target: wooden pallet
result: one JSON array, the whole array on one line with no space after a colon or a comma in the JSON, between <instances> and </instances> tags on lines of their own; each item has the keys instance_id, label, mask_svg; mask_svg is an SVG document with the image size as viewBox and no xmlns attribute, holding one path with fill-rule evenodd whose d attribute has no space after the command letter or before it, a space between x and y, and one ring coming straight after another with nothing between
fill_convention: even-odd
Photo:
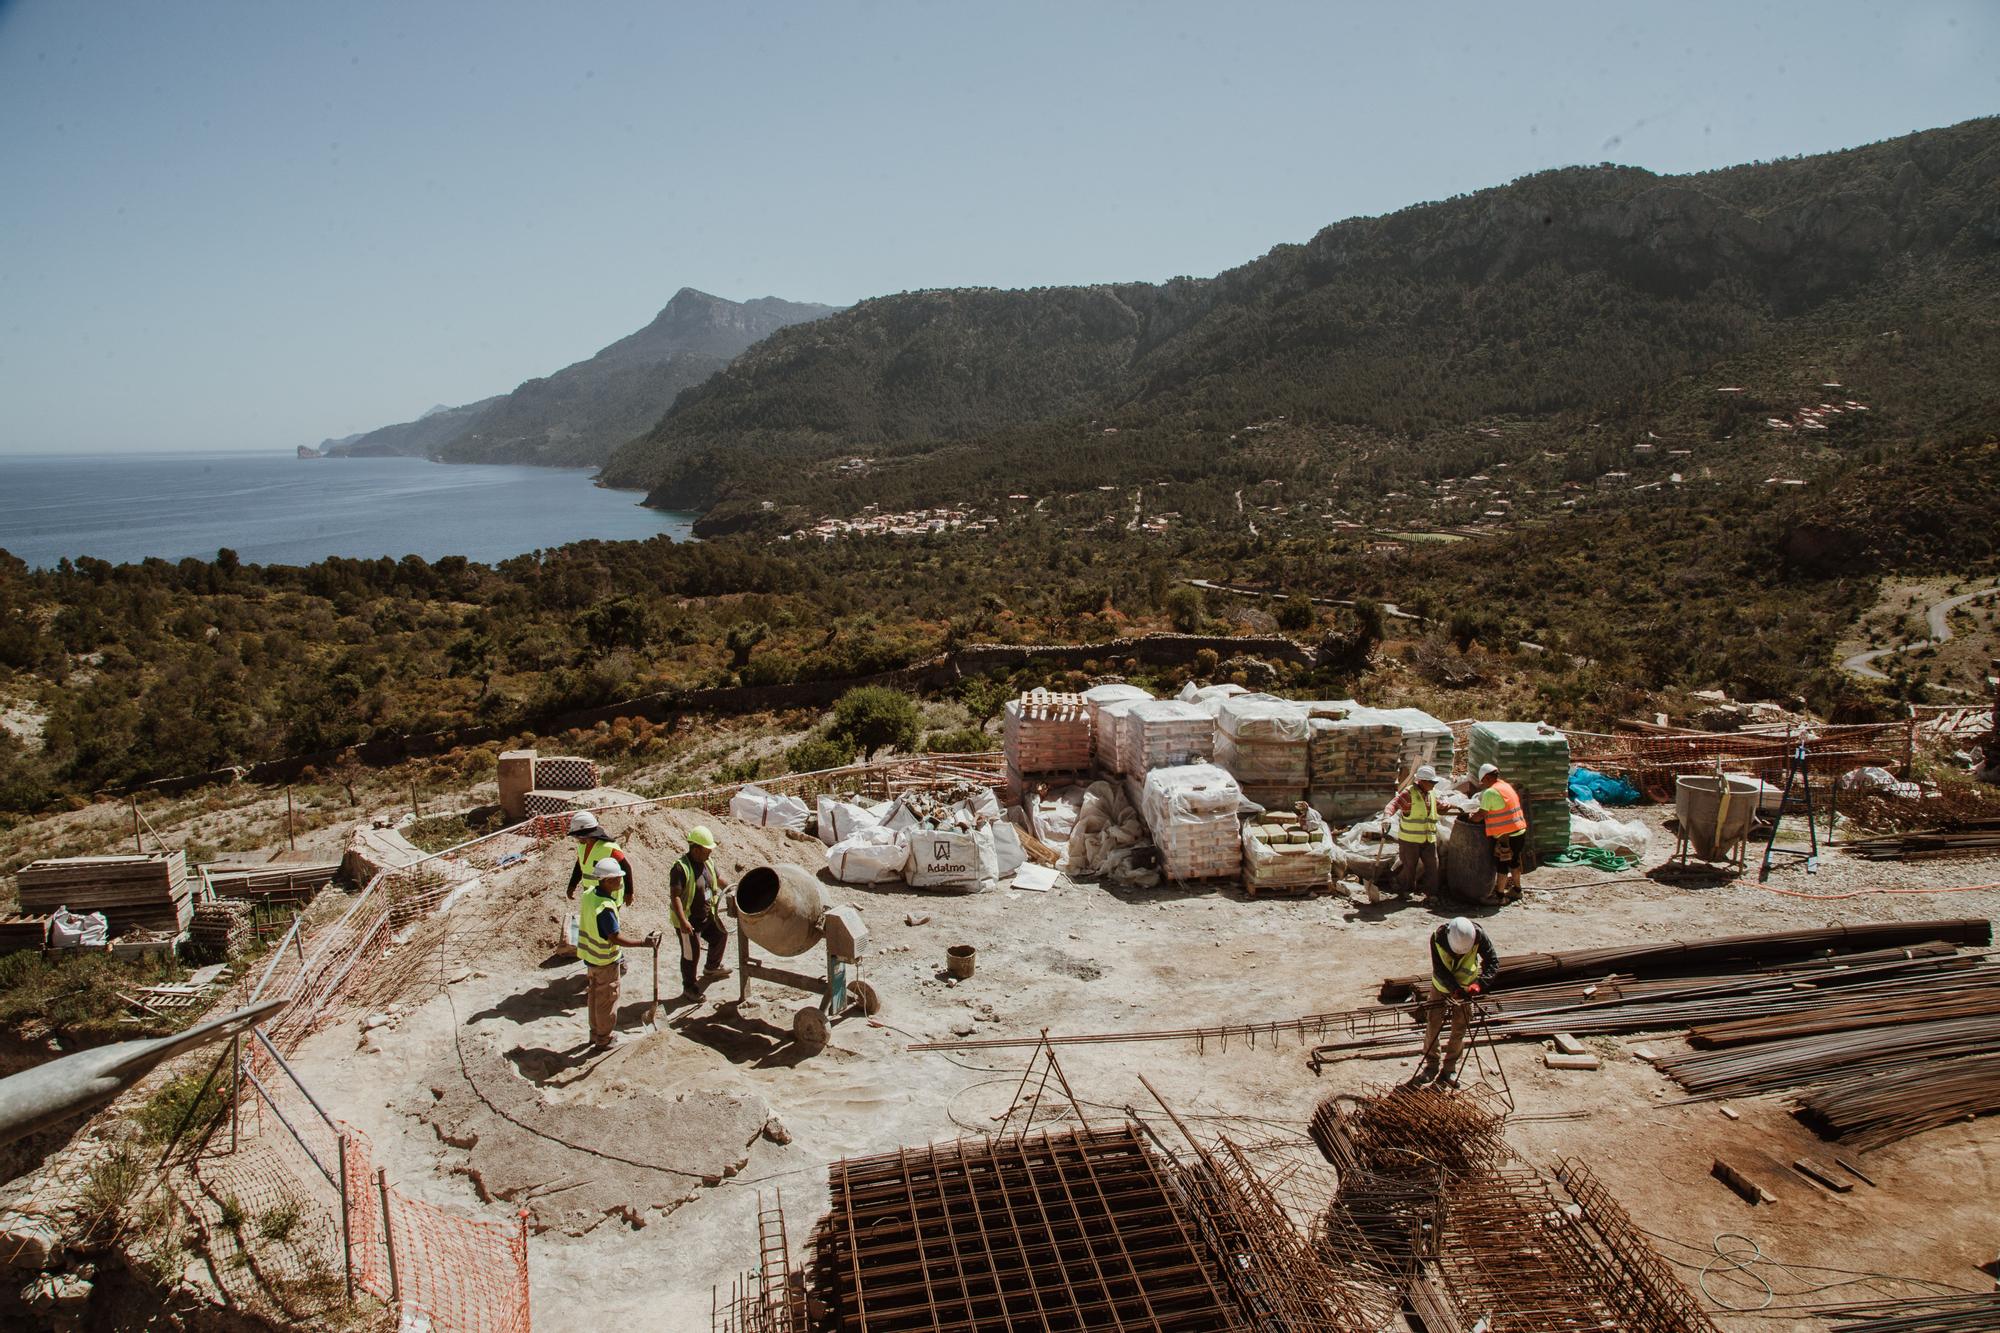
<instances>
[{"instance_id":1,"label":"wooden pallet","mask_svg":"<svg viewBox=\"0 0 2000 1333\"><path fill-rule=\"evenodd\" d=\"M1332 878L1299 884L1255 886L1246 876L1241 883L1247 897L1308 898L1332 892L1336 883Z\"/></svg>"}]
</instances>

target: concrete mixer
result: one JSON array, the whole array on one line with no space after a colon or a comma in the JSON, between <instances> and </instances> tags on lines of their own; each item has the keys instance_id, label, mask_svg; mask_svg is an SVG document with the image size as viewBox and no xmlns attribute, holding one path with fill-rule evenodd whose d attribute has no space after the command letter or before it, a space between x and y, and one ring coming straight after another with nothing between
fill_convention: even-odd
<instances>
[{"instance_id":1,"label":"concrete mixer","mask_svg":"<svg viewBox=\"0 0 2000 1333\"><path fill-rule=\"evenodd\" d=\"M793 865L755 867L742 875L734 889L733 911L737 919L739 1002L748 1001L753 977L821 997L818 1004L798 1009L793 1022L793 1035L803 1045L818 1047L827 1043L832 1023L854 1011L870 1016L880 1011L880 999L872 985L859 976L869 939L860 911L850 906L827 907L820 882L809 872ZM826 951L825 979L751 959L751 944L782 958L797 957L820 945Z\"/></svg>"}]
</instances>

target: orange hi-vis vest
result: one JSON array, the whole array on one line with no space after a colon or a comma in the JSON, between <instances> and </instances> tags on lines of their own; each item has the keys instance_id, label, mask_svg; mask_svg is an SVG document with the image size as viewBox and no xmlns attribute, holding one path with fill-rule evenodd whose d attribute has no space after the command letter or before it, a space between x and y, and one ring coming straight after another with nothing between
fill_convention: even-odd
<instances>
[{"instance_id":1,"label":"orange hi-vis vest","mask_svg":"<svg viewBox=\"0 0 2000 1333\"><path fill-rule=\"evenodd\" d=\"M1482 793L1481 804L1485 812L1484 827L1488 837L1499 838L1525 832L1527 828L1526 815L1518 794L1511 784L1497 777L1490 787ZM1490 804L1490 798L1499 798L1499 805Z\"/></svg>"}]
</instances>

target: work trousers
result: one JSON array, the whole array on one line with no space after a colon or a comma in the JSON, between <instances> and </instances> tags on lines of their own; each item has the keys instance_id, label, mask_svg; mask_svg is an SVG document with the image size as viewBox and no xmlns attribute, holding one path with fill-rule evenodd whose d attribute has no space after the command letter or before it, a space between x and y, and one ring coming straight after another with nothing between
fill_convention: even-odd
<instances>
[{"instance_id":1,"label":"work trousers","mask_svg":"<svg viewBox=\"0 0 2000 1333\"><path fill-rule=\"evenodd\" d=\"M1438 882L1439 868L1438 850L1435 842L1420 843L1399 841L1398 888L1405 894L1415 893L1427 896L1434 892Z\"/></svg>"},{"instance_id":2,"label":"work trousers","mask_svg":"<svg viewBox=\"0 0 2000 1333\"><path fill-rule=\"evenodd\" d=\"M1439 1037L1448 1010L1450 1015L1451 1027L1442 1066L1445 1071L1456 1071L1463 1050L1472 1012L1471 1002L1455 1003L1448 994L1438 992L1432 986L1426 1008L1426 1032L1423 1057L1427 1062L1436 1060Z\"/></svg>"},{"instance_id":3,"label":"work trousers","mask_svg":"<svg viewBox=\"0 0 2000 1333\"><path fill-rule=\"evenodd\" d=\"M612 1038L620 989L621 962L615 961L601 965L587 965L589 1026L592 1045L607 1046Z\"/></svg>"},{"instance_id":4,"label":"work trousers","mask_svg":"<svg viewBox=\"0 0 2000 1333\"><path fill-rule=\"evenodd\" d=\"M697 989L698 940L707 944L707 970L713 970L720 966L728 939L728 933L713 911L699 910L691 918L692 930L679 932L681 967L684 990L691 991Z\"/></svg>"}]
</instances>

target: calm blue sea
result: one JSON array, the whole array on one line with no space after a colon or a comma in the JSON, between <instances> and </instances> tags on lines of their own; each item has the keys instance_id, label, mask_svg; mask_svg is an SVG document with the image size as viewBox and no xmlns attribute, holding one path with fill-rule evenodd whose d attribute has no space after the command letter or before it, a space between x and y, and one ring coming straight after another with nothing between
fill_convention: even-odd
<instances>
[{"instance_id":1,"label":"calm blue sea","mask_svg":"<svg viewBox=\"0 0 2000 1333\"><path fill-rule=\"evenodd\" d=\"M232 547L246 563L306 564L328 557L464 556L483 563L583 539L642 539L661 534L688 540L693 516L645 509L639 493L596 488L588 470L499 465L437 464L415 459L302 459L277 454L179 453L154 455L0 456L0 546L35 567L51 567L63 556L89 555L116 563L190 556L212 559L219 548Z\"/></svg>"}]
</instances>

